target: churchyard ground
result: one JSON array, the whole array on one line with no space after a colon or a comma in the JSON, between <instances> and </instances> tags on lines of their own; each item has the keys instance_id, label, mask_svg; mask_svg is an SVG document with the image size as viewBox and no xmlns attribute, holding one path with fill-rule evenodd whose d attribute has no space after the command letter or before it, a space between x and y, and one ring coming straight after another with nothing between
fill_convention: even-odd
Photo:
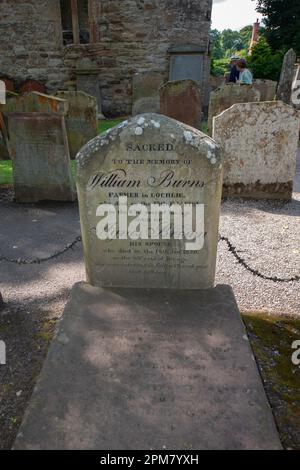
<instances>
[{"instance_id":1,"label":"churchyard ground","mask_svg":"<svg viewBox=\"0 0 300 470\"><path fill-rule=\"evenodd\" d=\"M0 449L7 449L11 447L41 368L49 345L73 284L85 278L80 231L77 203L50 203L17 205L13 200L11 168L8 162L1 162L0 215L2 228L0 238L0 254L15 262L1 261L2 279L1 290L4 296L5 305L0 315L0 333L7 346L7 366L0 368L1 385L0 426ZM300 338L299 297L299 283L263 279L260 274L276 278L288 278L298 275L300 251L299 247L300 219L300 153L292 202L261 201L233 199L222 200L220 233L223 238L219 243L216 282L232 286L246 325L250 340L285 448L300 449L300 419L299 415L300 399L300 369L292 363L292 343ZM30 260L47 259L42 263L23 264L21 260ZM242 258L246 264L259 273L253 275L237 258ZM102 132L115 123L107 121L101 127ZM231 252L226 239L231 243Z\"/></svg>"}]
</instances>

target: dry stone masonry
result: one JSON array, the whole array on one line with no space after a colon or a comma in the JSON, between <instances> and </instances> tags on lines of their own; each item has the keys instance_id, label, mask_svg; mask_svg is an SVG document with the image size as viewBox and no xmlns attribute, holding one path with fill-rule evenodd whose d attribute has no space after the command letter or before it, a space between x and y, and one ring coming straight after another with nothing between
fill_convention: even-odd
<instances>
[{"instance_id":1,"label":"dry stone masonry","mask_svg":"<svg viewBox=\"0 0 300 470\"><path fill-rule=\"evenodd\" d=\"M0 33L1 74L13 78L18 86L30 79L38 81L45 85L49 94L61 89L76 90L76 82L78 78L78 90L90 93L93 87L102 105L102 112L106 115L129 115L132 109L132 78L136 72L155 71L162 73L167 81L169 77L169 67L171 59L177 62L177 55L182 56L182 52L171 49L175 46L182 45L188 48L189 56L195 56L195 63L201 63L200 85L205 88L209 82L210 61L208 55L212 0L80 0L83 7L79 9L79 41L72 42L72 32L77 37L77 32L72 31L72 13L69 7L71 2L36 0L19 1L11 0L1 0ZM80 66L81 61L87 57L90 62L87 68ZM82 88L87 78L90 84L89 89Z\"/></svg>"},{"instance_id":2,"label":"dry stone masonry","mask_svg":"<svg viewBox=\"0 0 300 470\"><path fill-rule=\"evenodd\" d=\"M167 117L155 114L145 114L124 122L106 133L97 137L85 146L77 156L77 184L87 277L92 285L103 287L119 287L193 289L208 288L214 284L220 206L222 186L222 168L219 149L213 140L199 131ZM167 222L162 223L160 232L152 238L153 229L151 208L155 206L166 204L169 208L176 203L183 215L183 205L199 205L202 243L198 248L188 249L186 241L192 234L191 228L180 238L171 235L165 239L161 238ZM120 204L120 197L127 198L127 206L134 204L142 204L141 217L150 224L137 240L131 240L121 228L120 213L127 219L127 208ZM99 206L103 204L112 204L116 209L119 226L111 239L101 239L99 235L99 227L102 220ZM171 230L171 234L176 230L174 221ZM193 222L197 218L194 211ZM112 226L108 223L109 233Z\"/></svg>"},{"instance_id":3,"label":"dry stone masonry","mask_svg":"<svg viewBox=\"0 0 300 470\"><path fill-rule=\"evenodd\" d=\"M294 108L281 102L269 102L236 104L218 116L214 118L213 138L223 147L224 181L223 196L230 196L277 199L287 200L291 199L293 188L293 180L295 175L300 123L299 114Z\"/></svg>"}]
</instances>

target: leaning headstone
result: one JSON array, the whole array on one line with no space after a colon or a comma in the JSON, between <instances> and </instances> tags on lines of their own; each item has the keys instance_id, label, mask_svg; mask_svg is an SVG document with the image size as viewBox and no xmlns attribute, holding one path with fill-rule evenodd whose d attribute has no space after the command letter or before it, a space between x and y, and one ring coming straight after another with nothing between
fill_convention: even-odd
<instances>
[{"instance_id":1,"label":"leaning headstone","mask_svg":"<svg viewBox=\"0 0 300 470\"><path fill-rule=\"evenodd\" d=\"M13 113L8 116L8 124L10 138L9 145L13 166L14 183L16 202L28 203L46 200L63 201L74 201L74 192L67 138L64 117L58 114L34 113Z\"/></svg>"},{"instance_id":2,"label":"leaning headstone","mask_svg":"<svg viewBox=\"0 0 300 470\"><path fill-rule=\"evenodd\" d=\"M11 113L31 113L35 112L46 113L58 113L62 115L66 115L68 108L68 102L65 100L54 96L48 95L33 91L24 95L8 99L5 105L0 105L0 111L6 116Z\"/></svg>"},{"instance_id":3,"label":"leaning headstone","mask_svg":"<svg viewBox=\"0 0 300 470\"><path fill-rule=\"evenodd\" d=\"M59 91L57 94L58 97L68 102L68 112L65 119L69 145L70 155L73 160L81 148L98 134L98 121L97 117L98 107L96 98L83 92L67 91Z\"/></svg>"},{"instance_id":4,"label":"leaning headstone","mask_svg":"<svg viewBox=\"0 0 300 470\"><path fill-rule=\"evenodd\" d=\"M196 128L199 128L201 124L202 112L201 95L201 91L198 83L192 80L181 80L179 81L170 81L160 88L160 113L164 115Z\"/></svg>"},{"instance_id":5,"label":"leaning headstone","mask_svg":"<svg viewBox=\"0 0 300 470\"><path fill-rule=\"evenodd\" d=\"M155 114L144 114L127 121L89 142L77 156L77 183L87 276L92 285L104 287L119 287L193 289L208 288L214 285L220 204L222 185L222 168L218 146L209 137L197 130L164 116ZM182 224L178 218L168 228L167 212L186 211ZM134 227L138 222L126 215L139 208L135 204L140 204L140 233L134 233ZM101 227L107 222L101 218L102 204L109 204L108 211L112 212L107 229ZM166 211L164 223L158 227L155 215L159 210ZM188 227L188 213L194 210L195 231ZM187 238L194 240L195 244L187 244ZM185 236L181 231L184 225Z\"/></svg>"},{"instance_id":6,"label":"leaning headstone","mask_svg":"<svg viewBox=\"0 0 300 470\"><path fill-rule=\"evenodd\" d=\"M300 66L299 64L296 68L294 78L292 90L292 104L296 109L300 110Z\"/></svg>"},{"instance_id":7,"label":"leaning headstone","mask_svg":"<svg viewBox=\"0 0 300 470\"><path fill-rule=\"evenodd\" d=\"M298 112L292 107L281 102L269 102L236 104L218 116L214 118L213 138L223 147L224 184L223 191L223 196L230 196L289 200L292 196L294 178L296 170L296 160L298 145L300 120Z\"/></svg>"},{"instance_id":8,"label":"leaning headstone","mask_svg":"<svg viewBox=\"0 0 300 470\"><path fill-rule=\"evenodd\" d=\"M208 122L208 131L211 136L212 130L213 118L221 113L225 110L230 108L233 104L238 103L256 102L260 101L261 96L259 91L251 86L245 85L242 86L234 84L227 84L222 87L212 92L210 96L210 100Z\"/></svg>"},{"instance_id":9,"label":"leaning headstone","mask_svg":"<svg viewBox=\"0 0 300 470\"><path fill-rule=\"evenodd\" d=\"M281 74L279 82L276 96L277 100L280 100L287 104L291 104L291 99L292 89L294 78L294 70L296 59L296 54L294 50L290 49L285 55L284 57Z\"/></svg>"},{"instance_id":10,"label":"leaning headstone","mask_svg":"<svg viewBox=\"0 0 300 470\"><path fill-rule=\"evenodd\" d=\"M260 101L271 101L275 100L276 96L276 92L278 83L276 81L263 79L257 79L253 81L253 88L258 90L260 93Z\"/></svg>"},{"instance_id":11,"label":"leaning headstone","mask_svg":"<svg viewBox=\"0 0 300 470\"><path fill-rule=\"evenodd\" d=\"M132 112L133 116L140 114L147 113L159 113L160 108L159 97L159 89L163 83L163 75L158 72L142 72L134 75L132 85L133 101L133 105Z\"/></svg>"}]
</instances>

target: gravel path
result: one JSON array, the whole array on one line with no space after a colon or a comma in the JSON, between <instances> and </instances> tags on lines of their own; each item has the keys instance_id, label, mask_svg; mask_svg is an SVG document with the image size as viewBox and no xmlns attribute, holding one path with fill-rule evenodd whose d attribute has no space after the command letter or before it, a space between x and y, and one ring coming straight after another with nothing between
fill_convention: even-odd
<instances>
[{"instance_id":1,"label":"gravel path","mask_svg":"<svg viewBox=\"0 0 300 470\"><path fill-rule=\"evenodd\" d=\"M299 274L300 268L300 153L293 201L289 203L266 201L253 201L238 199L228 199L222 203L220 233L228 238L248 264L265 275L289 278ZM1 232L0 237L0 253L10 258L28 258L45 257L61 249L76 238L80 233L78 208L76 204L17 205L10 201L1 200L0 205ZM60 315L71 287L74 283L85 278L81 243L71 250L59 257L39 265L18 265L5 262L0 263L0 289L5 299L11 306L26 305L46 311L51 317ZM244 311L253 310L260 310L282 314L300 314L300 295L299 282L277 283L255 277L241 266L229 251L226 243L221 241L219 245L216 283L232 284L240 309Z\"/></svg>"}]
</instances>

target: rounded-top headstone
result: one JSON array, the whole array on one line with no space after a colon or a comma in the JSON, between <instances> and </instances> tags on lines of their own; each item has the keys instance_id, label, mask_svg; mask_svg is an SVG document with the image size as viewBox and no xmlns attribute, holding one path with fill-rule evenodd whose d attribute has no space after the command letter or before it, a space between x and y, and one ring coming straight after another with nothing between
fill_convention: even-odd
<instances>
[{"instance_id":1,"label":"rounded-top headstone","mask_svg":"<svg viewBox=\"0 0 300 470\"><path fill-rule=\"evenodd\" d=\"M77 183L85 258L88 281L95 286L108 287L125 287L198 289L211 287L214 283L222 182L222 166L219 148L213 140L198 130L167 117L156 114L143 114L128 120L90 141L77 155ZM170 210L171 228L168 234L167 217L163 221L158 234L153 228L155 219L153 214L162 204L166 211ZM140 205L142 229L136 227L135 238L129 238L131 223L138 225L132 214L139 215L136 204ZM107 224L106 240L103 231L104 204L112 217ZM178 213L173 217L173 210L180 208L182 216L182 238L178 234ZM196 232L202 239L202 243L189 243ZM193 215L192 228L187 224L189 209ZM117 227L113 227L114 209L116 213ZM146 235L145 223L149 224Z\"/></svg>"}]
</instances>

